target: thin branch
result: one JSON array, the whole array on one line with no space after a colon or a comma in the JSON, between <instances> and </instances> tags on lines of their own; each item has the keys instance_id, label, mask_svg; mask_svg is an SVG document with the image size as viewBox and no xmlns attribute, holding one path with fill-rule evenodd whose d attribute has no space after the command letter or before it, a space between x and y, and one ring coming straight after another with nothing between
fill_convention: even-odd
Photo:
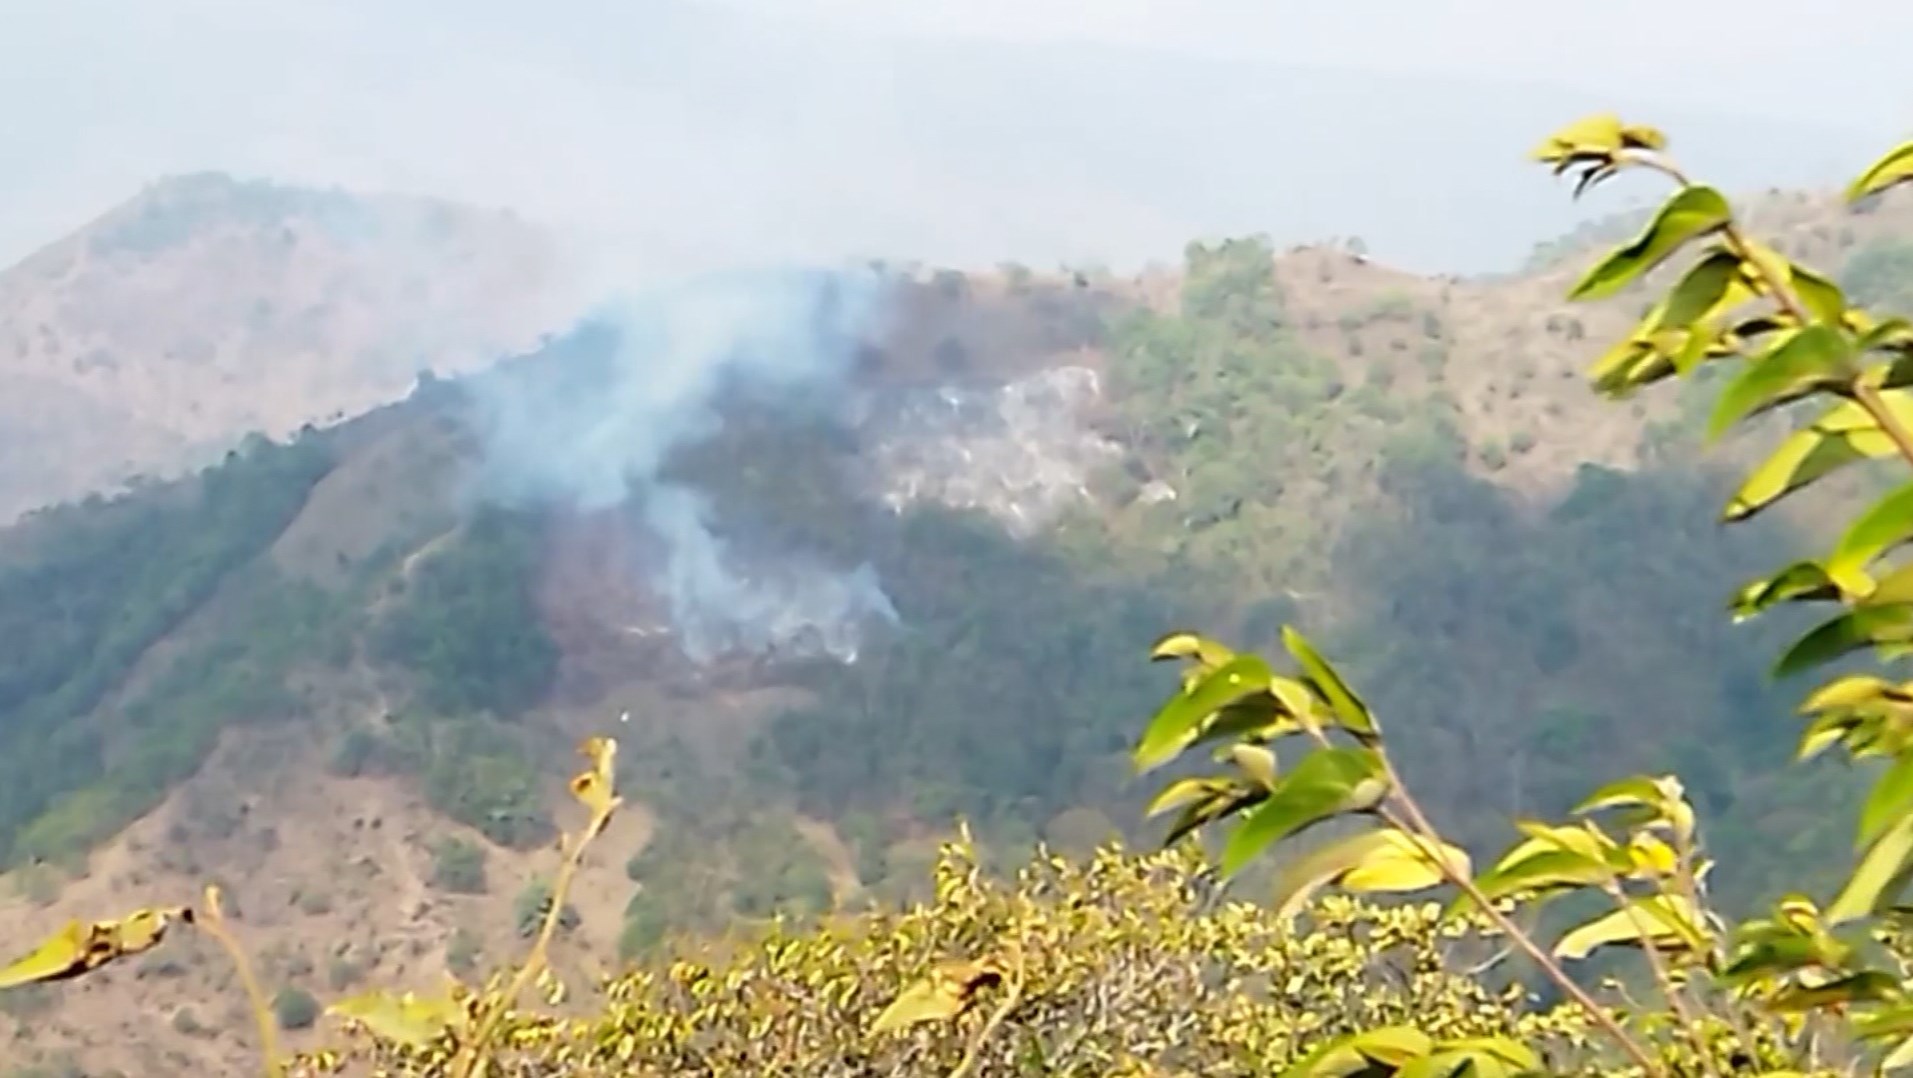
<instances>
[{"instance_id":1,"label":"thin branch","mask_svg":"<svg viewBox=\"0 0 1913 1078\"><path fill-rule=\"evenodd\" d=\"M1730 217L1722 229L1722 237L1731 252L1742 260L1762 282L1778 306L1803 327L1812 320L1804 304L1792 288L1790 281L1783 280L1763 261L1752 257L1752 241L1738 222ZM1877 387L1857 378L1851 388L1855 400L1894 444L1898 453L1913 466L1913 434L1886 405ZM1624 158L1631 163L1661 173L1684 189L1695 185L1675 164L1656 153L1630 153Z\"/></svg>"},{"instance_id":2,"label":"thin branch","mask_svg":"<svg viewBox=\"0 0 1913 1078\"><path fill-rule=\"evenodd\" d=\"M968 1045L959 1065L951 1072L949 1078L968 1078L980 1060L983 1047L1022 999L1022 980L1020 976L1016 981L1010 984L1006 996Z\"/></svg>"},{"instance_id":3,"label":"thin branch","mask_svg":"<svg viewBox=\"0 0 1913 1078\"><path fill-rule=\"evenodd\" d=\"M218 888L209 886L206 890L204 908L195 923L216 941L227 953L234 965L247 996L257 1025L267 1078L282 1078L284 1066L279 1053L277 1024L269 1004L254 974L244 950L226 925Z\"/></svg>"},{"instance_id":4,"label":"thin branch","mask_svg":"<svg viewBox=\"0 0 1913 1078\"><path fill-rule=\"evenodd\" d=\"M1697 1054L1703 1069L1714 1078L1720 1078L1720 1073L1713 1060L1696 1015L1674 981L1659 944L1654 937L1654 926L1621 888L1618 878L1612 877L1603 889L1627 915L1639 937L1653 975L1662 992L1681 1024L1685 1038Z\"/></svg>"},{"instance_id":5,"label":"thin branch","mask_svg":"<svg viewBox=\"0 0 1913 1078\"><path fill-rule=\"evenodd\" d=\"M1481 891L1469 874L1453 865L1447 857L1437 855L1433 858L1439 871L1473 901L1495 925L1553 981L1637 1064L1648 1074L1658 1074L1663 1069L1646 1048L1580 985L1572 979L1554 958L1550 955ZM1390 787L1390 795L1400 806L1405 819L1385 810L1390 823L1399 829L1416 833L1433 843L1440 843L1440 836L1409 792L1386 750L1378 748L1377 753L1383 765Z\"/></svg>"},{"instance_id":6,"label":"thin branch","mask_svg":"<svg viewBox=\"0 0 1913 1078\"><path fill-rule=\"evenodd\" d=\"M453 1078L471 1078L483 1061L487 1045L498 1024L519 999L525 989L546 966L549 945L561 920L569 888L590 843L604 828L619 801L613 797L591 819L576 841L570 842L552 886L549 901L538 935L524 962L516 972L503 994L485 1010L471 1036L460 1048L451 1068Z\"/></svg>"}]
</instances>

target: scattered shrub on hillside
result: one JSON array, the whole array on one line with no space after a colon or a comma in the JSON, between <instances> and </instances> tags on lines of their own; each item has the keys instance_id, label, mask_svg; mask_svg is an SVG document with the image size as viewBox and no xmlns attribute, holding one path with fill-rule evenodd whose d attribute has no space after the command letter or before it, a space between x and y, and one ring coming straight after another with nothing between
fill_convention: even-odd
<instances>
[{"instance_id":1,"label":"scattered shrub on hillside","mask_svg":"<svg viewBox=\"0 0 1913 1078\"><path fill-rule=\"evenodd\" d=\"M462 925L455 929L447 944L446 959L448 969L458 976L467 977L475 973L482 958L482 944L478 936L467 927Z\"/></svg>"},{"instance_id":2,"label":"scattered shrub on hillside","mask_svg":"<svg viewBox=\"0 0 1913 1078\"><path fill-rule=\"evenodd\" d=\"M282 1029L301 1030L311 1027L316 1021L320 1012L320 1006L316 998L304 989L294 986L288 986L280 990L275 996L272 1003L273 1014Z\"/></svg>"},{"instance_id":3,"label":"scattered shrub on hillside","mask_svg":"<svg viewBox=\"0 0 1913 1078\"><path fill-rule=\"evenodd\" d=\"M433 886L446 891L463 894L481 894L487 890L485 850L471 843L452 836L435 843L432 854L433 860L430 881Z\"/></svg>"},{"instance_id":4,"label":"scattered shrub on hillside","mask_svg":"<svg viewBox=\"0 0 1913 1078\"><path fill-rule=\"evenodd\" d=\"M536 935L551 907L552 887L550 881L540 877L529 880L516 897L513 904L514 922L521 937L530 938ZM582 921L574 907L567 903L559 915L558 927L565 931L574 930Z\"/></svg>"}]
</instances>

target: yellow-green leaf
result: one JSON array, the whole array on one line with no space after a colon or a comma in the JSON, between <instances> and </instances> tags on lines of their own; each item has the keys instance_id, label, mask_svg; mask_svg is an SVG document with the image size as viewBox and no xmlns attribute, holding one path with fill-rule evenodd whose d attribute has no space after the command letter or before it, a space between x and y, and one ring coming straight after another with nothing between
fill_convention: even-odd
<instances>
[{"instance_id":1,"label":"yellow-green leaf","mask_svg":"<svg viewBox=\"0 0 1913 1078\"><path fill-rule=\"evenodd\" d=\"M1431 1052L1435 1045L1429 1037L1411 1027L1382 1027L1336 1038L1322 1043L1282 1073L1283 1078L1347 1078L1372 1071L1378 1066L1388 1072L1393 1072Z\"/></svg>"},{"instance_id":2,"label":"yellow-green leaf","mask_svg":"<svg viewBox=\"0 0 1913 1078\"><path fill-rule=\"evenodd\" d=\"M1709 423L1708 436L1715 439L1742 420L1823 389L1842 387L1852 378L1852 344L1840 330L1817 322L1782 337L1777 344L1748 362L1739 374L1721 391Z\"/></svg>"},{"instance_id":3,"label":"yellow-green leaf","mask_svg":"<svg viewBox=\"0 0 1913 1078\"><path fill-rule=\"evenodd\" d=\"M1277 782L1278 761L1275 753L1266 747L1258 745L1238 744L1229 747L1231 758L1241 770L1265 789L1272 790Z\"/></svg>"},{"instance_id":4,"label":"yellow-green leaf","mask_svg":"<svg viewBox=\"0 0 1913 1078\"><path fill-rule=\"evenodd\" d=\"M1823 601L1839 599L1842 592L1819 562L1804 561L1792 564L1772 576L1749 582L1736 592L1728 605L1735 622L1744 621L1781 602Z\"/></svg>"},{"instance_id":5,"label":"yellow-green leaf","mask_svg":"<svg viewBox=\"0 0 1913 1078\"><path fill-rule=\"evenodd\" d=\"M1846 194L1848 201L1856 201L1913 179L1913 140L1893 148L1876 161L1849 186Z\"/></svg>"},{"instance_id":6,"label":"yellow-green leaf","mask_svg":"<svg viewBox=\"0 0 1913 1078\"><path fill-rule=\"evenodd\" d=\"M1337 884L1355 892L1406 893L1428 889L1446 881L1446 877L1426 846L1413 837L1392 828L1356 833L1326 844L1286 865L1278 877L1274 900L1279 916L1287 918L1298 913L1321 887ZM1466 852L1444 843L1440 851L1454 870L1465 877L1470 870Z\"/></svg>"},{"instance_id":7,"label":"yellow-green leaf","mask_svg":"<svg viewBox=\"0 0 1913 1078\"><path fill-rule=\"evenodd\" d=\"M1580 960L1602 946L1621 945L1640 946L1644 938L1663 950L1691 948L1702 938L1699 921L1690 902L1677 896L1654 895L1629 901L1626 905L1581 925L1564 935L1554 948L1556 957Z\"/></svg>"},{"instance_id":8,"label":"yellow-green leaf","mask_svg":"<svg viewBox=\"0 0 1913 1078\"><path fill-rule=\"evenodd\" d=\"M1146 810L1146 818L1152 818L1167 812L1232 791L1236 785L1233 779L1218 777L1190 777L1177 780L1164 787L1150 803Z\"/></svg>"},{"instance_id":9,"label":"yellow-green leaf","mask_svg":"<svg viewBox=\"0 0 1913 1078\"><path fill-rule=\"evenodd\" d=\"M1886 496L1855 519L1842 536L1826 563L1827 574L1837 582L1851 578L1865 569L1878 557L1897 546L1913 540L1913 484L1908 484Z\"/></svg>"},{"instance_id":10,"label":"yellow-green leaf","mask_svg":"<svg viewBox=\"0 0 1913 1078\"><path fill-rule=\"evenodd\" d=\"M363 1026L378 1038L416 1048L427 1046L449 1031L463 1027L466 1017L465 1009L449 995L439 997L420 997L410 992L395 995L387 992L374 991L332 1003L326 1009L328 1014Z\"/></svg>"},{"instance_id":11,"label":"yellow-green leaf","mask_svg":"<svg viewBox=\"0 0 1913 1078\"><path fill-rule=\"evenodd\" d=\"M1787 437L1770 457L1750 474L1728 504L1723 518L1729 522L1747 519L1788 495L1849 464L1871 457L1883 457L1897 450L1857 403L1845 400L1822 415L1813 424ZM1896 415L1903 409L1913 414L1902 391L1881 394Z\"/></svg>"},{"instance_id":12,"label":"yellow-green leaf","mask_svg":"<svg viewBox=\"0 0 1913 1078\"><path fill-rule=\"evenodd\" d=\"M1635 805L1649 806L1658 809L1666 803L1670 792L1654 779L1644 776L1630 776L1602 787L1578 804L1572 811L1577 815L1590 813L1607 808Z\"/></svg>"},{"instance_id":13,"label":"yellow-green leaf","mask_svg":"<svg viewBox=\"0 0 1913 1078\"><path fill-rule=\"evenodd\" d=\"M141 909L120 920L84 923L74 919L39 944L32 952L0 969L0 990L35 983L63 980L87 974L115 960L147 951L162 942L169 926L176 921L191 923L193 915L189 908L161 910Z\"/></svg>"},{"instance_id":14,"label":"yellow-green leaf","mask_svg":"<svg viewBox=\"0 0 1913 1078\"><path fill-rule=\"evenodd\" d=\"M1631 242L1615 250L1589 270L1570 292L1570 299L1585 300L1610 296L1659 264L1686 244L1718 229L1731 221L1731 209L1726 199L1711 187L1691 186L1682 189L1665 203L1644 231Z\"/></svg>"},{"instance_id":15,"label":"yellow-green leaf","mask_svg":"<svg viewBox=\"0 0 1913 1078\"><path fill-rule=\"evenodd\" d=\"M1913 856L1913 816L1903 816L1893 822L1866 851L1852 876L1826 911L1826 920L1833 925L1871 914L1903 887L1909 867L1909 856Z\"/></svg>"},{"instance_id":16,"label":"yellow-green leaf","mask_svg":"<svg viewBox=\"0 0 1913 1078\"><path fill-rule=\"evenodd\" d=\"M1222 644L1189 632L1179 631L1163 636L1151 649L1150 657L1153 662L1181 658L1194 659L1198 664L1211 670L1221 666L1234 657L1234 652Z\"/></svg>"},{"instance_id":17,"label":"yellow-green leaf","mask_svg":"<svg viewBox=\"0 0 1913 1078\"><path fill-rule=\"evenodd\" d=\"M1814 691L1800 706L1801 714L1813 713L1836 708L1850 707L1876 699L1895 691L1895 686L1878 676L1854 674L1842 676Z\"/></svg>"},{"instance_id":18,"label":"yellow-green leaf","mask_svg":"<svg viewBox=\"0 0 1913 1078\"><path fill-rule=\"evenodd\" d=\"M1582 117L1550 134L1530 155L1533 159L1552 164L1565 158L1592 156L1610 156L1619 152L1624 146L1624 125L1618 114L1602 113Z\"/></svg>"},{"instance_id":19,"label":"yellow-green leaf","mask_svg":"<svg viewBox=\"0 0 1913 1078\"><path fill-rule=\"evenodd\" d=\"M1835 1005L1848 1005L1861 1002L1873 1002L1892 997L1899 991L1899 981L1880 971L1866 970L1848 974L1817 984L1789 984L1766 1001L1768 1007L1781 1012L1802 1012Z\"/></svg>"},{"instance_id":20,"label":"yellow-green leaf","mask_svg":"<svg viewBox=\"0 0 1913 1078\"><path fill-rule=\"evenodd\" d=\"M958 962L945 964L932 971L930 975L906 988L876 1019L872 1031L877 1034L901 1030L920 1023L954 1019L965 1011L981 987L1001 980L1001 969L994 961L985 960L980 962Z\"/></svg>"}]
</instances>

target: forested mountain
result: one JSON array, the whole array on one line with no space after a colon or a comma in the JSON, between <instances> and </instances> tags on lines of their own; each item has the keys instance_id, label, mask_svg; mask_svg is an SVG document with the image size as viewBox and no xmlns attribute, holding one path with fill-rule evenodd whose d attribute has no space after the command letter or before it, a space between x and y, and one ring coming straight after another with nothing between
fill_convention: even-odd
<instances>
[{"instance_id":1,"label":"forested mountain","mask_svg":"<svg viewBox=\"0 0 1913 1078\"><path fill-rule=\"evenodd\" d=\"M513 887L550 837L564 760L582 733L615 730L634 811L582 878L568 948L597 965L659 947L671 932L859 904L919 888L932 842L961 814L994 857L1016 857L1036 840L1080 850L1119 830L1145 840L1125 751L1167 676L1144 662L1151 640L1177 624L1225 625L1243 646L1269 645L1282 622L1302 620L1366 687L1434 812L1469 842L1498 841L1508 812L1554 812L1605 777L1672 761L1713 819L1735 901L1766 895L1773 866L1841 857L1843 821L1771 756L1796 694L1765 679L1762 644L1708 611L1813 526L1814 504L1730 536L1713 524L1731 443L1698 466L1672 464L1681 399L1619 408L1592 400L1579 373L1631 313L1555 302L1585 250L1497 281L1413 278L1335 248L1280 251L1243 239L1190 247L1177 274L1118 280L1089 273L779 275L635 300L480 374L421 380L409 398L335 426L249 442L198 475L38 513L0 535L0 853L20 894L4 910L29 935L80 903L142 903L211 875L227 882L276 986L334 990L367 975L416 983L504 948L538 913L540 891ZM142 1074L181 1072L243 1050L226 1022L152 1001L142 978L211 975L189 947L156 964L87 982L91 1011L22 1016L12 1049L119 1066L158 1043ZM1795 254L1839 266L1859 294L1913 291L1913 204L1889 198L1864 218L1836 220L1820 199L1783 195L1758 203L1755 219Z\"/></svg>"}]
</instances>

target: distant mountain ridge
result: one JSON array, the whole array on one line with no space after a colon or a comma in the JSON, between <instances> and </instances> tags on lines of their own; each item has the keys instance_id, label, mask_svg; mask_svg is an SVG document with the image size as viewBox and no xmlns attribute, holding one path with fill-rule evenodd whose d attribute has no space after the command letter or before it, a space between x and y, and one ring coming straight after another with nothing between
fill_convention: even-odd
<instances>
[{"instance_id":1,"label":"distant mountain ridge","mask_svg":"<svg viewBox=\"0 0 1913 1078\"><path fill-rule=\"evenodd\" d=\"M465 372L534 342L550 318L542 305L556 296L560 269L555 250L541 230L505 212L485 211L418 198L319 191L206 173L162 179L126 203L0 274L0 521L35 507L113 487L136 475L165 476L214 458L249 431L279 437L401 397L421 371Z\"/></svg>"}]
</instances>

